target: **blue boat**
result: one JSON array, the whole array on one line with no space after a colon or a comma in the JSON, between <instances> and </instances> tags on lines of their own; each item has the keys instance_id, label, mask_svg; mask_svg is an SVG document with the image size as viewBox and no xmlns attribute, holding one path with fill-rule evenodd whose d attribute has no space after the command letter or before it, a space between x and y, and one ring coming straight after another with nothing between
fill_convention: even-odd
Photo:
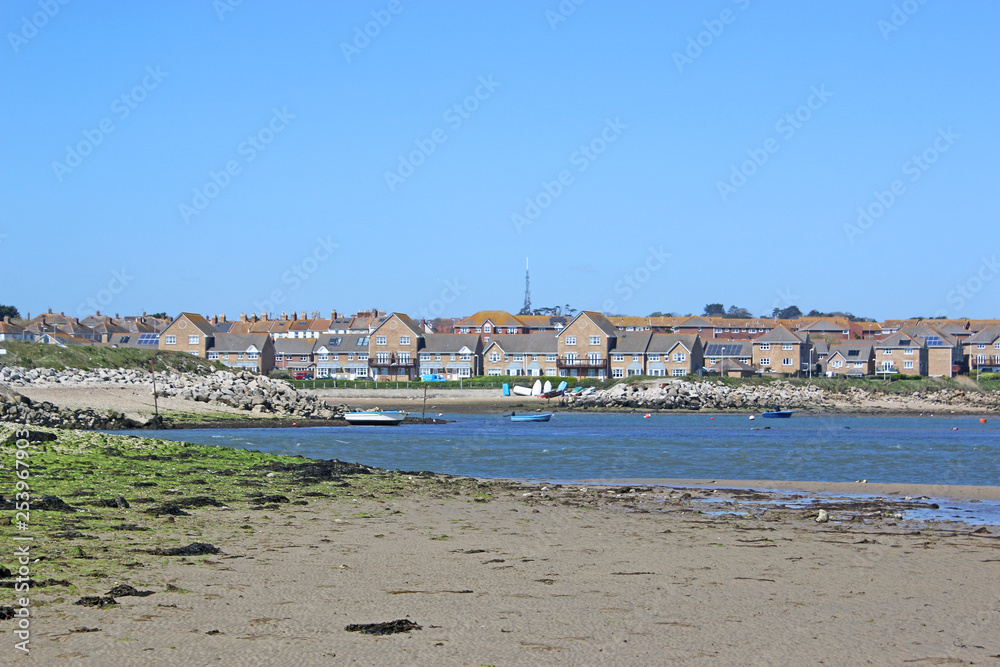
<instances>
[{"instance_id":1,"label":"blue boat","mask_svg":"<svg viewBox=\"0 0 1000 667\"><path fill-rule=\"evenodd\" d=\"M768 411L764 412L761 416L764 418L790 418L794 412L794 410L776 410L772 411Z\"/></svg>"},{"instance_id":2,"label":"blue boat","mask_svg":"<svg viewBox=\"0 0 1000 667\"><path fill-rule=\"evenodd\" d=\"M510 417L511 422L548 422L552 416L552 413L539 413L518 415L512 413Z\"/></svg>"}]
</instances>

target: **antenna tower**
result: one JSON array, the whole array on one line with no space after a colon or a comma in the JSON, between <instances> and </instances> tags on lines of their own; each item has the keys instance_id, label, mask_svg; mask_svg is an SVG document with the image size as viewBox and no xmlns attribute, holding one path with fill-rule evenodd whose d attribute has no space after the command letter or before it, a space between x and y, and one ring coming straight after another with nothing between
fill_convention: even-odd
<instances>
[{"instance_id":1,"label":"antenna tower","mask_svg":"<svg viewBox=\"0 0 1000 667\"><path fill-rule=\"evenodd\" d=\"M528 268L528 258L526 258L525 292L524 297L524 302L521 311L517 314L522 315L529 315L532 313L530 293L530 278Z\"/></svg>"}]
</instances>

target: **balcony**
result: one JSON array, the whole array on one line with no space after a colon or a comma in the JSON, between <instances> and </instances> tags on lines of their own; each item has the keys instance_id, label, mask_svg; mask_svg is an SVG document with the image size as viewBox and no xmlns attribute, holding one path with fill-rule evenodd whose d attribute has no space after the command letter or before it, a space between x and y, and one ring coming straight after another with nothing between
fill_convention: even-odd
<instances>
[{"instance_id":1,"label":"balcony","mask_svg":"<svg viewBox=\"0 0 1000 667\"><path fill-rule=\"evenodd\" d=\"M407 368L416 368L418 364L417 359L412 357L399 359L395 354L389 356L388 361L383 361L376 358L368 358L368 367L384 367Z\"/></svg>"},{"instance_id":2,"label":"balcony","mask_svg":"<svg viewBox=\"0 0 1000 667\"><path fill-rule=\"evenodd\" d=\"M562 368L608 368L608 357L586 357L582 358L562 357L557 357L557 367Z\"/></svg>"}]
</instances>

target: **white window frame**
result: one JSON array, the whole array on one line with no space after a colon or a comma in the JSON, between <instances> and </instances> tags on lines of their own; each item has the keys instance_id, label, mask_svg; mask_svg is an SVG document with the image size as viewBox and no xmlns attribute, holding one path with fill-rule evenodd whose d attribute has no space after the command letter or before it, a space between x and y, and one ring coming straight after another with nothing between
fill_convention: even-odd
<instances>
[{"instance_id":1,"label":"white window frame","mask_svg":"<svg viewBox=\"0 0 1000 667\"><path fill-rule=\"evenodd\" d=\"M191 345L198 345L200 340L200 336L196 334L192 334L188 336L188 344Z\"/></svg>"},{"instance_id":2,"label":"white window frame","mask_svg":"<svg viewBox=\"0 0 1000 667\"><path fill-rule=\"evenodd\" d=\"M387 345L387 337L383 335L379 335L375 337L375 341L376 345Z\"/></svg>"},{"instance_id":3,"label":"white window frame","mask_svg":"<svg viewBox=\"0 0 1000 667\"><path fill-rule=\"evenodd\" d=\"M617 379L618 378L623 378L624 374L623 373L623 369L621 368L613 368L612 371L612 377Z\"/></svg>"},{"instance_id":4,"label":"white window frame","mask_svg":"<svg viewBox=\"0 0 1000 667\"><path fill-rule=\"evenodd\" d=\"M914 362L911 360L905 360L903 364L903 368L906 369L913 369L914 367Z\"/></svg>"},{"instance_id":5,"label":"white window frame","mask_svg":"<svg viewBox=\"0 0 1000 667\"><path fill-rule=\"evenodd\" d=\"M599 335L591 335L589 338L589 344L593 346L597 346L601 344L601 339Z\"/></svg>"},{"instance_id":6,"label":"white window frame","mask_svg":"<svg viewBox=\"0 0 1000 667\"><path fill-rule=\"evenodd\" d=\"M794 345L789 343L784 343L786 344L782 344L782 350L785 351L790 351L794 349Z\"/></svg>"},{"instance_id":7,"label":"white window frame","mask_svg":"<svg viewBox=\"0 0 1000 667\"><path fill-rule=\"evenodd\" d=\"M615 362L623 362L624 360L624 355L622 354L613 354L612 357L612 361Z\"/></svg>"},{"instance_id":8,"label":"white window frame","mask_svg":"<svg viewBox=\"0 0 1000 667\"><path fill-rule=\"evenodd\" d=\"M791 358L783 358L782 361L782 365L785 366L790 366L794 365L794 360Z\"/></svg>"},{"instance_id":9,"label":"white window frame","mask_svg":"<svg viewBox=\"0 0 1000 667\"><path fill-rule=\"evenodd\" d=\"M176 344L176 336L174 335L166 335L164 338L164 344L168 345L172 345Z\"/></svg>"},{"instance_id":10,"label":"white window frame","mask_svg":"<svg viewBox=\"0 0 1000 667\"><path fill-rule=\"evenodd\" d=\"M565 345L570 346L575 346L576 344L576 337L574 336L567 335L565 339Z\"/></svg>"},{"instance_id":11,"label":"white window frame","mask_svg":"<svg viewBox=\"0 0 1000 667\"><path fill-rule=\"evenodd\" d=\"M406 335L401 335L399 338L399 344L402 345L410 345L410 336Z\"/></svg>"},{"instance_id":12,"label":"white window frame","mask_svg":"<svg viewBox=\"0 0 1000 667\"><path fill-rule=\"evenodd\" d=\"M760 344L760 348L758 348L762 351L769 351L770 349L770 343L764 342Z\"/></svg>"},{"instance_id":13,"label":"white window frame","mask_svg":"<svg viewBox=\"0 0 1000 667\"><path fill-rule=\"evenodd\" d=\"M760 365L763 366L770 366L770 358L761 358L760 361Z\"/></svg>"},{"instance_id":14,"label":"white window frame","mask_svg":"<svg viewBox=\"0 0 1000 667\"><path fill-rule=\"evenodd\" d=\"M218 360L219 358L219 353L217 352L209 352L208 355L208 359L211 360Z\"/></svg>"},{"instance_id":15,"label":"white window frame","mask_svg":"<svg viewBox=\"0 0 1000 667\"><path fill-rule=\"evenodd\" d=\"M679 377L687 375L687 373L686 369L680 368L673 368L672 371L671 375L677 377Z\"/></svg>"}]
</instances>

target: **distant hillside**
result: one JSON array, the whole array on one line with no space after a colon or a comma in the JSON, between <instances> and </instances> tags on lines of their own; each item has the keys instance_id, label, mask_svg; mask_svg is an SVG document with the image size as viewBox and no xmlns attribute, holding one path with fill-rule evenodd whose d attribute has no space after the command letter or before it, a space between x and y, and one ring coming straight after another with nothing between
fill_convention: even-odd
<instances>
[{"instance_id":1,"label":"distant hillside","mask_svg":"<svg viewBox=\"0 0 1000 667\"><path fill-rule=\"evenodd\" d=\"M155 355L157 371L172 370L179 372L202 373L228 369L217 362L211 362L185 353L127 348L113 348L105 346L71 346L63 347L56 345L28 342L3 341L0 347L7 350L7 354L0 356L0 366L15 366L31 368L51 368L57 370L68 368L86 369L103 368L117 368L150 370L150 361Z\"/></svg>"}]
</instances>

